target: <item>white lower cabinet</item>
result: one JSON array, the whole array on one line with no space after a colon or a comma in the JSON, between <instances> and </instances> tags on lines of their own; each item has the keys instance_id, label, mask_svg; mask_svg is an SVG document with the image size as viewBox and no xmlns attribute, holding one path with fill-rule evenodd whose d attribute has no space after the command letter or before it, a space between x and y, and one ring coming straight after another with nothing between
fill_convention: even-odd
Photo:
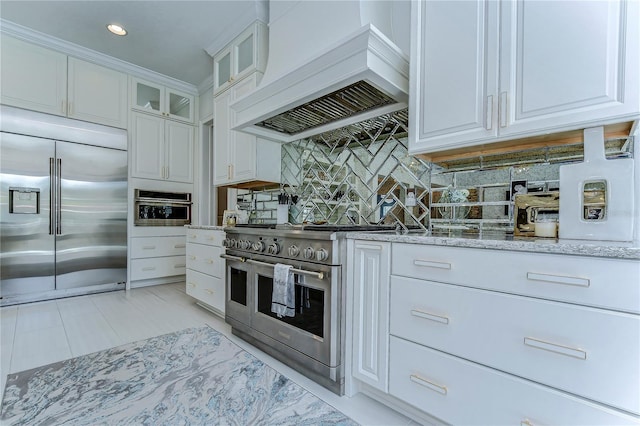
<instances>
[{"instance_id":1,"label":"white lower cabinet","mask_svg":"<svg viewBox=\"0 0 640 426\"><path fill-rule=\"evenodd\" d=\"M427 423L435 418L450 424L552 424L573 425L596 424L640 424L640 302L636 288L640 278L640 261L553 254L523 253L496 250L356 240L352 246L353 296L353 325L352 378L364 392L400 410L417 409L413 416Z\"/></svg>"},{"instance_id":2,"label":"white lower cabinet","mask_svg":"<svg viewBox=\"0 0 640 426\"><path fill-rule=\"evenodd\" d=\"M185 257L186 251L186 245L184 240L184 236L155 236L153 237L137 237L131 238L130 247L131 256L130 273L130 277L131 281L135 281L169 277L177 277L176 280L185 275L186 267Z\"/></svg>"},{"instance_id":3,"label":"white lower cabinet","mask_svg":"<svg viewBox=\"0 0 640 426\"><path fill-rule=\"evenodd\" d=\"M440 283L393 276L391 282L390 333L394 335L498 369L632 412L640 413L640 318L636 315L615 312Z\"/></svg>"},{"instance_id":4,"label":"white lower cabinet","mask_svg":"<svg viewBox=\"0 0 640 426\"><path fill-rule=\"evenodd\" d=\"M187 244L186 261L187 265L186 276L186 293L198 300L202 306L224 317L225 307L225 262L220 256L224 251L222 244L225 234L222 230L194 229L189 228L187 232Z\"/></svg>"},{"instance_id":5,"label":"white lower cabinet","mask_svg":"<svg viewBox=\"0 0 640 426\"><path fill-rule=\"evenodd\" d=\"M389 310L389 278L391 254L391 244L384 242L355 241L354 271L353 284L354 297L353 316L353 358L352 373L355 378L371 386L384 392L388 392L388 384Z\"/></svg>"},{"instance_id":6,"label":"white lower cabinet","mask_svg":"<svg viewBox=\"0 0 640 426\"><path fill-rule=\"evenodd\" d=\"M623 413L521 378L411 342L392 336L390 340L390 394L451 424L534 425L606 425L637 424L638 419Z\"/></svg>"}]
</instances>

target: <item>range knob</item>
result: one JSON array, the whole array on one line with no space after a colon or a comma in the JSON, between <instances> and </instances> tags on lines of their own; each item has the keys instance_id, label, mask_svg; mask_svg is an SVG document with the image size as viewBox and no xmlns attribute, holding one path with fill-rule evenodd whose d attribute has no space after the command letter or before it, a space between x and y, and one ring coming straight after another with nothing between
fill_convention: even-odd
<instances>
[{"instance_id":1,"label":"range knob","mask_svg":"<svg viewBox=\"0 0 640 426\"><path fill-rule=\"evenodd\" d=\"M307 247L304 251L303 253L305 258L306 259L310 260L314 258L315 252L315 250L311 247Z\"/></svg>"},{"instance_id":2,"label":"range knob","mask_svg":"<svg viewBox=\"0 0 640 426\"><path fill-rule=\"evenodd\" d=\"M296 257L299 255L300 251L300 249L295 245L291 245L288 249L289 256L292 257Z\"/></svg>"},{"instance_id":3,"label":"range knob","mask_svg":"<svg viewBox=\"0 0 640 426\"><path fill-rule=\"evenodd\" d=\"M235 248L236 246L236 240L234 239L228 239L227 242L227 247L231 248Z\"/></svg>"},{"instance_id":4,"label":"range knob","mask_svg":"<svg viewBox=\"0 0 640 426\"><path fill-rule=\"evenodd\" d=\"M240 248L246 250L250 248L251 247L251 243L247 240L240 240L239 243Z\"/></svg>"},{"instance_id":5,"label":"range knob","mask_svg":"<svg viewBox=\"0 0 640 426\"><path fill-rule=\"evenodd\" d=\"M325 261L328 257L328 253L326 249L322 248L315 252L317 262L318 261Z\"/></svg>"},{"instance_id":6,"label":"range knob","mask_svg":"<svg viewBox=\"0 0 640 426\"><path fill-rule=\"evenodd\" d=\"M252 249L255 251L260 252L264 251L265 247L264 242L262 241L257 241L252 244Z\"/></svg>"},{"instance_id":7,"label":"range knob","mask_svg":"<svg viewBox=\"0 0 640 426\"><path fill-rule=\"evenodd\" d=\"M230 247L230 240L229 238L225 238L223 241L223 247Z\"/></svg>"},{"instance_id":8,"label":"range knob","mask_svg":"<svg viewBox=\"0 0 640 426\"><path fill-rule=\"evenodd\" d=\"M280 247L277 243L273 243L269 245L267 249L268 253L272 255L277 255L280 251Z\"/></svg>"}]
</instances>

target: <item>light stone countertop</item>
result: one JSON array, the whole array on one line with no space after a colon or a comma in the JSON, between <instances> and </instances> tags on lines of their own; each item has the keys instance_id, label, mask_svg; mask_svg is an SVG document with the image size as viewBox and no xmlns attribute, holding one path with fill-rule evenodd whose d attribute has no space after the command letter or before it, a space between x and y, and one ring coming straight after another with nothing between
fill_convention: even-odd
<instances>
[{"instance_id":1,"label":"light stone countertop","mask_svg":"<svg viewBox=\"0 0 640 426\"><path fill-rule=\"evenodd\" d=\"M384 231L380 232L352 232L347 234L347 239L352 239L401 243L473 248L529 252L587 256L622 259L640 260L640 242L627 242L576 240L555 239L524 237L515 237L511 234L496 232L467 234L460 232L440 232L433 234L421 232L397 233L393 231Z\"/></svg>"},{"instance_id":2,"label":"light stone countertop","mask_svg":"<svg viewBox=\"0 0 640 426\"><path fill-rule=\"evenodd\" d=\"M212 230L223 231L225 227L221 226L207 225L185 225L186 228L189 229Z\"/></svg>"}]
</instances>

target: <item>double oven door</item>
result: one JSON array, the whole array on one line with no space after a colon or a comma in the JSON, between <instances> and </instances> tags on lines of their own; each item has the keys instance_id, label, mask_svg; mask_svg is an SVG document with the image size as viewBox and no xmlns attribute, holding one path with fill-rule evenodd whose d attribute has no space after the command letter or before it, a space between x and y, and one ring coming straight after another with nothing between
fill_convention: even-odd
<instances>
[{"instance_id":1,"label":"double oven door","mask_svg":"<svg viewBox=\"0 0 640 426\"><path fill-rule=\"evenodd\" d=\"M242 254L228 252L226 258L227 276L227 286L226 315L232 325L246 332L250 330L253 337L268 343L273 339L289 348L317 361L329 368L334 368L340 365L340 318L341 300L340 267L319 265L305 262L295 263L293 268L307 273L294 273L295 287L295 316L278 318L271 310L274 269L275 260L262 256L255 256L246 259Z\"/></svg>"}]
</instances>

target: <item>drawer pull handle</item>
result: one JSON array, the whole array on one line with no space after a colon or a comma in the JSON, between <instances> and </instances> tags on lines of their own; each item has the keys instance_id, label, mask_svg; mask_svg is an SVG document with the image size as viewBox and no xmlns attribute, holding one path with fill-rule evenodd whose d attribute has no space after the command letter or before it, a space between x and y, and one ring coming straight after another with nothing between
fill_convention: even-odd
<instances>
[{"instance_id":1,"label":"drawer pull handle","mask_svg":"<svg viewBox=\"0 0 640 426\"><path fill-rule=\"evenodd\" d=\"M197 239L197 234L192 234L191 233L190 238L195 239Z\"/></svg>"},{"instance_id":2,"label":"drawer pull handle","mask_svg":"<svg viewBox=\"0 0 640 426\"><path fill-rule=\"evenodd\" d=\"M175 270L176 269L180 268L184 268L187 266L184 264L178 264L174 265Z\"/></svg>"},{"instance_id":3,"label":"drawer pull handle","mask_svg":"<svg viewBox=\"0 0 640 426\"><path fill-rule=\"evenodd\" d=\"M214 293L214 291L209 289L204 290L211 295L215 294Z\"/></svg>"},{"instance_id":4,"label":"drawer pull handle","mask_svg":"<svg viewBox=\"0 0 640 426\"><path fill-rule=\"evenodd\" d=\"M145 267L141 269L144 271L152 271L156 269L156 267Z\"/></svg>"},{"instance_id":5,"label":"drawer pull handle","mask_svg":"<svg viewBox=\"0 0 640 426\"><path fill-rule=\"evenodd\" d=\"M569 346L560 345L536 339L526 337L524 340L524 344L531 347L544 350L579 359L585 360L587 359L587 355L586 351L579 349L568 347Z\"/></svg>"},{"instance_id":6,"label":"drawer pull handle","mask_svg":"<svg viewBox=\"0 0 640 426\"><path fill-rule=\"evenodd\" d=\"M286 339L290 339L291 337L290 335L280 331L278 331L278 334L282 337Z\"/></svg>"},{"instance_id":7,"label":"drawer pull handle","mask_svg":"<svg viewBox=\"0 0 640 426\"><path fill-rule=\"evenodd\" d=\"M142 249L145 250L152 250L156 248L156 246L154 245L150 246L143 246Z\"/></svg>"},{"instance_id":8,"label":"drawer pull handle","mask_svg":"<svg viewBox=\"0 0 640 426\"><path fill-rule=\"evenodd\" d=\"M416 375L410 375L410 380L415 383L443 395L447 395L447 387L439 385Z\"/></svg>"},{"instance_id":9,"label":"drawer pull handle","mask_svg":"<svg viewBox=\"0 0 640 426\"><path fill-rule=\"evenodd\" d=\"M590 287L590 280L585 278L571 277L552 275L536 273L528 272L527 277L528 280L536 281L540 281L560 284L576 286L585 287Z\"/></svg>"},{"instance_id":10,"label":"drawer pull handle","mask_svg":"<svg viewBox=\"0 0 640 426\"><path fill-rule=\"evenodd\" d=\"M534 426L532 422L531 424L531 421L527 419L525 419L521 421L521 426Z\"/></svg>"},{"instance_id":11,"label":"drawer pull handle","mask_svg":"<svg viewBox=\"0 0 640 426\"><path fill-rule=\"evenodd\" d=\"M196 256L192 255L190 257L191 260L196 260Z\"/></svg>"},{"instance_id":12,"label":"drawer pull handle","mask_svg":"<svg viewBox=\"0 0 640 426\"><path fill-rule=\"evenodd\" d=\"M196 286L196 284L192 282L189 282L188 285L195 288Z\"/></svg>"},{"instance_id":13,"label":"drawer pull handle","mask_svg":"<svg viewBox=\"0 0 640 426\"><path fill-rule=\"evenodd\" d=\"M367 244L357 244L356 247L358 249L367 249L381 251L383 247L381 245Z\"/></svg>"},{"instance_id":14,"label":"drawer pull handle","mask_svg":"<svg viewBox=\"0 0 640 426\"><path fill-rule=\"evenodd\" d=\"M185 248L186 246L186 244L176 244L175 243L174 248Z\"/></svg>"},{"instance_id":15,"label":"drawer pull handle","mask_svg":"<svg viewBox=\"0 0 640 426\"><path fill-rule=\"evenodd\" d=\"M416 310L411 310L411 315L421 318L437 322L444 324L448 324L449 322L449 318L447 317L433 314L422 311Z\"/></svg>"},{"instance_id":16,"label":"drawer pull handle","mask_svg":"<svg viewBox=\"0 0 640 426\"><path fill-rule=\"evenodd\" d=\"M207 263L209 264L213 264L214 263L213 259L207 259Z\"/></svg>"},{"instance_id":17,"label":"drawer pull handle","mask_svg":"<svg viewBox=\"0 0 640 426\"><path fill-rule=\"evenodd\" d=\"M414 260L414 265L424 267L428 267L442 269L446 269L450 270L451 269L451 265L450 263L440 262L431 261L419 260Z\"/></svg>"}]
</instances>

